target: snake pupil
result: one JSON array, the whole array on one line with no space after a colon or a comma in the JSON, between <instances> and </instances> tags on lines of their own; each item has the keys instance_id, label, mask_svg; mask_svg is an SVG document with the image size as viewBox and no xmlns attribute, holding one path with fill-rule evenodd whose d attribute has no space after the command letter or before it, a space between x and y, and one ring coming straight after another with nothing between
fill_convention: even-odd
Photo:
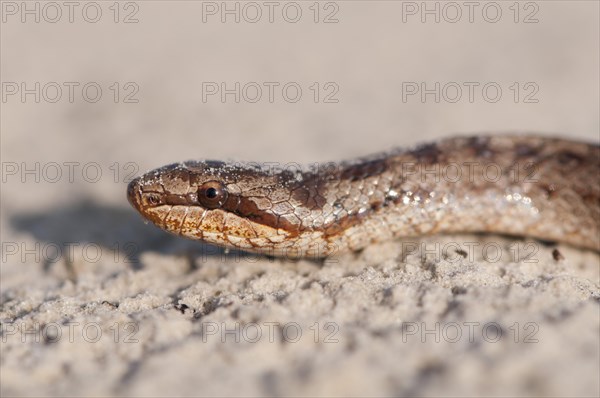
<instances>
[{"instance_id":1,"label":"snake pupil","mask_svg":"<svg viewBox=\"0 0 600 398\"><path fill-rule=\"evenodd\" d=\"M205 192L206 197L209 199L213 199L217 197L218 195L218 193L216 189L212 187L209 187Z\"/></svg>"},{"instance_id":2,"label":"snake pupil","mask_svg":"<svg viewBox=\"0 0 600 398\"><path fill-rule=\"evenodd\" d=\"M220 207L224 203L227 198L227 193L226 189L220 182L216 181L208 181L199 187L198 195L198 199L201 204L207 208L212 209Z\"/></svg>"}]
</instances>

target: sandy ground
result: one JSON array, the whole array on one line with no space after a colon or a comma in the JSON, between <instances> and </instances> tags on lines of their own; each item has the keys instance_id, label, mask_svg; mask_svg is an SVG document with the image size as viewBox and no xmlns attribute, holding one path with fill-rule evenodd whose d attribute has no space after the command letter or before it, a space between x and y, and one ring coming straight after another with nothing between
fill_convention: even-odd
<instances>
[{"instance_id":1,"label":"sandy ground","mask_svg":"<svg viewBox=\"0 0 600 398\"><path fill-rule=\"evenodd\" d=\"M600 259L598 254L540 242L489 236L440 236L390 242L325 262L276 260L230 252L173 237L142 221L125 200L126 183L135 175L170 162L200 158L312 162L341 159L461 133L526 131L599 142L599 3L585 1L521 2L477 2L472 11L461 3L426 2L428 9L439 9L439 23L416 2L363 1L274 3L271 23L264 3L145 1L122 3L116 9L112 2L76 3L70 23L68 6L27 2L31 14L23 13L21 2L2 2L1 51L2 258L0 278L0 393L4 396L257 396L261 395L346 396L384 395L437 396L598 396L600 392ZM222 9L239 10L239 23ZM558 249L564 258L554 259L553 250ZM421 87L434 91L421 97Z\"/></svg>"}]
</instances>

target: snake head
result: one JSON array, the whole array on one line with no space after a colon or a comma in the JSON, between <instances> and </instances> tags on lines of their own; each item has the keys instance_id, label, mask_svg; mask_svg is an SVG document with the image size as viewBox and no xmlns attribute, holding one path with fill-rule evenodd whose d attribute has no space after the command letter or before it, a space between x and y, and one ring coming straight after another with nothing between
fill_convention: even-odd
<instances>
[{"instance_id":1,"label":"snake head","mask_svg":"<svg viewBox=\"0 0 600 398\"><path fill-rule=\"evenodd\" d=\"M161 228L169 232L223 246L232 247L258 252L271 253L276 247L292 243L290 238L297 235L302 223L301 218L295 212L302 201L299 196L293 194L295 186L302 186L303 174L299 171L275 172L257 164L237 163L227 163L216 161L190 161L166 166L146 173L130 182L127 193L129 202L142 216Z\"/></svg>"}]
</instances>

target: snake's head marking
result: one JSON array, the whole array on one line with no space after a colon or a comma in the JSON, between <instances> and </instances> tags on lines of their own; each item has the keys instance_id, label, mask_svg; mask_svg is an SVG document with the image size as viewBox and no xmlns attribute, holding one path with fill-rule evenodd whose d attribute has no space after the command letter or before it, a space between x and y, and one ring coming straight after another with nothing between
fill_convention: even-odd
<instances>
[{"instance_id":1,"label":"snake's head marking","mask_svg":"<svg viewBox=\"0 0 600 398\"><path fill-rule=\"evenodd\" d=\"M297 201L290 192L290 184L300 184L301 174L294 176L265 170L257 165L243 164L234 164L212 161L190 162L169 165L149 172L131 182L128 187L128 198L133 207L145 218L166 231L194 239L199 239L215 244L257 251L268 252L279 244L286 244L286 239L297 234L302 221L294 212Z\"/></svg>"}]
</instances>

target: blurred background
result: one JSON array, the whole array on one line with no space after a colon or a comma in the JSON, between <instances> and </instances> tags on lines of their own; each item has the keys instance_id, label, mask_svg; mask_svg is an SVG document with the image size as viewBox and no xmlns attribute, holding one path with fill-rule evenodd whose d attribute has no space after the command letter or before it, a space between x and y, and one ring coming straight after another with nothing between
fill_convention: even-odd
<instances>
[{"instance_id":1,"label":"blurred background","mask_svg":"<svg viewBox=\"0 0 600 398\"><path fill-rule=\"evenodd\" d=\"M125 184L136 175L171 162L204 158L260 161L303 162L338 160L454 135L531 132L599 143L599 45L599 2L589 1L498 1L494 2L330 1L263 2L223 1L117 1L75 2L3 1L1 35L1 126L2 187L0 200L2 247L1 284L6 319L13 317L15 298L38 294L42 302L70 276L55 270L48 278L48 270L59 257L42 252L70 242L96 242L103 248L126 253L128 241L137 244L136 259L143 250L158 250L162 255L195 249L195 244L174 239L143 223L126 202ZM116 274L123 271L127 254L113 265L102 265ZM2 371L18 380L23 374L9 363ZM24 393L15 380L5 392ZM24 256L25 248L35 248L38 243L37 256ZM340 391L332 387L319 390L334 394ZM386 392L359 388L358 392Z\"/></svg>"}]
</instances>

